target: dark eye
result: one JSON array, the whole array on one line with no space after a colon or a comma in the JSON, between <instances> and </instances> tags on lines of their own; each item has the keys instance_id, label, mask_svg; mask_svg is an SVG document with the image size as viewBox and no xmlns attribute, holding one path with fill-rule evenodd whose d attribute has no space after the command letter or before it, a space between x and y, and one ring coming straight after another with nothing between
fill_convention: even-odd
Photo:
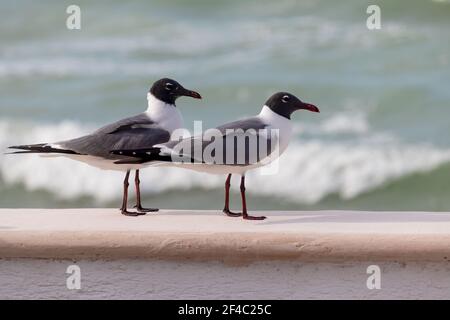
<instances>
[{"instance_id":1,"label":"dark eye","mask_svg":"<svg viewBox=\"0 0 450 320\"><path fill-rule=\"evenodd\" d=\"M283 103L287 103L290 99L291 98L287 95L284 95L281 100L282 100Z\"/></svg>"},{"instance_id":2,"label":"dark eye","mask_svg":"<svg viewBox=\"0 0 450 320\"><path fill-rule=\"evenodd\" d=\"M168 82L168 83L165 84L165 89L169 91L173 89L174 88L174 84Z\"/></svg>"}]
</instances>

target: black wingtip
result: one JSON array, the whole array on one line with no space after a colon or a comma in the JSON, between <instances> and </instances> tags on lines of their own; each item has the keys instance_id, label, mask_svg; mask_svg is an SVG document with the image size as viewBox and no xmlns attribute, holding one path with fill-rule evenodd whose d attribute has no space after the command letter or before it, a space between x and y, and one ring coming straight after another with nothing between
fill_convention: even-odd
<instances>
[{"instance_id":1,"label":"black wingtip","mask_svg":"<svg viewBox=\"0 0 450 320\"><path fill-rule=\"evenodd\" d=\"M115 164L142 164L146 162L145 160L141 159L138 159L134 160L118 160L113 163Z\"/></svg>"},{"instance_id":2,"label":"black wingtip","mask_svg":"<svg viewBox=\"0 0 450 320\"><path fill-rule=\"evenodd\" d=\"M118 150L114 150L109 152L111 154L117 155L121 155L124 153L122 151Z\"/></svg>"},{"instance_id":3,"label":"black wingtip","mask_svg":"<svg viewBox=\"0 0 450 320\"><path fill-rule=\"evenodd\" d=\"M23 149L26 147L24 146L9 146L8 149Z\"/></svg>"},{"instance_id":4,"label":"black wingtip","mask_svg":"<svg viewBox=\"0 0 450 320\"><path fill-rule=\"evenodd\" d=\"M15 152L6 152L2 154L6 155L19 154L25 154L34 153L36 152L28 151L17 151Z\"/></svg>"},{"instance_id":5,"label":"black wingtip","mask_svg":"<svg viewBox=\"0 0 450 320\"><path fill-rule=\"evenodd\" d=\"M12 149L25 150L32 151L30 150L36 151L43 148L46 144L47 143L39 143L41 144L23 145L9 146L8 149Z\"/></svg>"},{"instance_id":6,"label":"black wingtip","mask_svg":"<svg viewBox=\"0 0 450 320\"><path fill-rule=\"evenodd\" d=\"M125 150L120 149L116 150L111 150L110 153L111 154L122 156L139 157L144 157L155 154L158 154L160 150L159 148L149 148L145 149Z\"/></svg>"},{"instance_id":7,"label":"black wingtip","mask_svg":"<svg viewBox=\"0 0 450 320\"><path fill-rule=\"evenodd\" d=\"M22 150L24 151L19 151L3 153L6 154L12 154L29 153L34 153L32 152L31 151L30 146L20 145L16 146L11 146L7 147L7 149L18 150Z\"/></svg>"},{"instance_id":8,"label":"black wingtip","mask_svg":"<svg viewBox=\"0 0 450 320\"><path fill-rule=\"evenodd\" d=\"M128 156L139 157L141 152L140 151L126 150L113 150L109 153L112 154L122 156Z\"/></svg>"},{"instance_id":9,"label":"black wingtip","mask_svg":"<svg viewBox=\"0 0 450 320\"><path fill-rule=\"evenodd\" d=\"M18 153L48 153L69 154L81 154L73 150L65 149L56 149L50 146L46 143L40 143L42 144L23 145L15 146L11 146L7 148L12 149L24 150L28 152L15 152Z\"/></svg>"},{"instance_id":10,"label":"black wingtip","mask_svg":"<svg viewBox=\"0 0 450 320\"><path fill-rule=\"evenodd\" d=\"M157 147L153 147L151 148L131 150L111 150L110 153L116 155L124 157L130 157L135 159L119 159L114 163L119 164L141 164L153 161L161 161L170 162L172 158L168 155L160 155L161 148Z\"/></svg>"}]
</instances>

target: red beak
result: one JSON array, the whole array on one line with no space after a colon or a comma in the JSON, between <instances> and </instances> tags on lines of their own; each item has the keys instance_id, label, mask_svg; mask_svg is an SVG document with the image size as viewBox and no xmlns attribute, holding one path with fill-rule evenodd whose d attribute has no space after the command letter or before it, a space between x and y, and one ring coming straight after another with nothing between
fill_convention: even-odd
<instances>
[{"instance_id":1,"label":"red beak","mask_svg":"<svg viewBox=\"0 0 450 320\"><path fill-rule=\"evenodd\" d=\"M196 99L200 99L202 98L200 94L199 93L195 91L189 90L182 88L182 90L180 94L182 96L188 96Z\"/></svg>"},{"instance_id":2,"label":"red beak","mask_svg":"<svg viewBox=\"0 0 450 320\"><path fill-rule=\"evenodd\" d=\"M308 110L312 112L315 112L320 113L320 112L319 108L314 105L306 103L303 103L302 109Z\"/></svg>"},{"instance_id":3,"label":"red beak","mask_svg":"<svg viewBox=\"0 0 450 320\"><path fill-rule=\"evenodd\" d=\"M201 95L198 92L189 90L187 94L187 95L196 99L202 99Z\"/></svg>"}]
</instances>

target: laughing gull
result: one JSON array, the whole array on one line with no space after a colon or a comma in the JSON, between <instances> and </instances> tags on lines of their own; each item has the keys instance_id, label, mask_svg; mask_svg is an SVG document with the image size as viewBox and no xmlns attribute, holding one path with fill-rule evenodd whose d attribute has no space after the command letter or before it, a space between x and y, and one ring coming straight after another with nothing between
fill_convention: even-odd
<instances>
[{"instance_id":1,"label":"laughing gull","mask_svg":"<svg viewBox=\"0 0 450 320\"><path fill-rule=\"evenodd\" d=\"M165 162L198 171L216 174L228 174L225 184L225 205L223 211L226 215L233 217L241 216L245 219L254 220L261 220L266 218L262 216L250 216L247 211L245 191L245 175L247 171L267 164L279 157L288 146L292 133L291 114L302 109L314 112L319 112L318 108L311 104L303 102L293 95L286 92L278 92L270 97L263 107L259 115L225 124L206 131L201 135L161 144L148 148L112 150L113 154L134 157L135 160L119 160L118 163L134 163ZM242 175L240 187L242 202L242 213L235 213L230 210L229 203L229 193L232 174Z\"/></svg>"},{"instance_id":2,"label":"laughing gull","mask_svg":"<svg viewBox=\"0 0 450 320\"><path fill-rule=\"evenodd\" d=\"M146 166L141 164L119 164L115 162L125 157L111 154L110 150L119 148L128 149L141 148L145 146L149 148L155 145L169 141L171 133L183 126L183 119L175 104L176 99L182 96L186 96L201 99L200 94L194 91L188 90L172 79L164 78L155 82L147 94L148 104L148 109L144 112L135 116L123 119L111 124L104 126L91 134L74 139L53 143L42 143L38 144L13 146L8 148L26 150L12 153L37 153L42 155L63 156L103 169L125 171L125 176L122 206L120 210L122 214L132 216L142 215L148 212L157 211L159 209L143 208L141 204L139 170ZM128 190L130 170L135 170L136 206L137 212L131 212L127 210Z\"/></svg>"}]
</instances>

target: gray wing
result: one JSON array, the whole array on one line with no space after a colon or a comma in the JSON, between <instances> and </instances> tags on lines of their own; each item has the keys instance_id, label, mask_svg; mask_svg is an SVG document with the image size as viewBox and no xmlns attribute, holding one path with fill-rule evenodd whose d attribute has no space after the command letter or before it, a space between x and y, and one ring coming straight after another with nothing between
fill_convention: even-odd
<instances>
[{"instance_id":1,"label":"gray wing","mask_svg":"<svg viewBox=\"0 0 450 320\"><path fill-rule=\"evenodd\" d=\"M145 114L139 114L139 115L121 120L103 127L91 134L78 138L57 143L64 149L71 150L81 154L96 156L112 160L122 158L122 157L110 154L111 150L121 149L126 150L144 148L149 148L157 144L167 142L170 138L170 133L157 125Z\"/></svg>"},{"instance_id":2,"label":"gray wing","mask_svg":"<svg viewBox=\"0 0 450 320\"><path fill-rule=\"evenodd\" d=\"M275 145L269 130L264 130L268 126L257 117L254 117L232 122L216 127L216 131L211 131L207 130L202 136L188 138L181 141L171 141L163 144L163 152L170 153L171 156L176 155L175 159L179 161L189 162L225 164L228 165L247 165L254 164L269 156L275 149ZM196 151L201 150L201 154Z\"/></svg>"},{"instance_id":3,"label":"gray wing","mask_svg":"<svg viewBox=\"0 0 450 320\"><path fill-rule=\"evenodd\" d=\"M252 118L248 118L235 121L216 127L216 129L217 129L224 133L228 129L241 129L245 131L252 129L254 130L258 130L265 129L267 125L263 122L262 122L260 118L256 117L250 117Z\"/></svg>"},{"instance_id":4,"label":"gray wing","mask_svg":"<svg viewBox=\"0 0 450 320\"><path fill-rule=\"evenodd\" d=\"M129 117L107 125L95 131L94 134L104 133L105 134L109 133L109 134L124 130L135 128L150 126L156 124L148 116L146 113L142 113L135 116Z\"/></svg>"},{"instance_id":5,"label":"gray wing","mask_svg":"<svg viewBox=\"0 0 450 320\"><path fill-rule=\"evenodd\" d=\"M256 117L248 118L227 123L217 127L213 128L220 131L224 137L228 130L234 130L241 129L244 131L251 129L253 129L257 131L266 128L267 125L260 120L260 119ZM161 145L170 149L181 143L186 144L200 137L194 136L192 137L181 140L169 141Z\"/></svg>"}]
</instances>

